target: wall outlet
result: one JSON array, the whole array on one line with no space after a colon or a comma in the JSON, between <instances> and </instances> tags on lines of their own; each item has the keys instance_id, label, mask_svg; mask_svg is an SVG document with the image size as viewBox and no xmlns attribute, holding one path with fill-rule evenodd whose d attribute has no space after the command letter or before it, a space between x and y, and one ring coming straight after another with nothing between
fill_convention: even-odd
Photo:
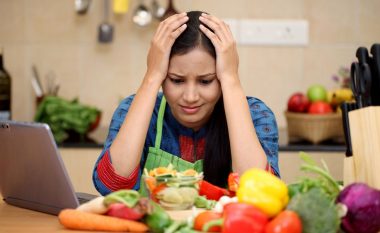
<instances>
[{"instance_id":1,"label":"wall outlet","mask_svg":"<svg viewBox=\"0 0 380 233\"><path fill-rule=\"evenodd\" d=\"M309 26L308 21L304 20L259 20L241 19L236 27L238 31L238 34L236 38L238 44L247 45L277 45L304 46L308 44L309 38Z\"/></svg>"}]
</instances>

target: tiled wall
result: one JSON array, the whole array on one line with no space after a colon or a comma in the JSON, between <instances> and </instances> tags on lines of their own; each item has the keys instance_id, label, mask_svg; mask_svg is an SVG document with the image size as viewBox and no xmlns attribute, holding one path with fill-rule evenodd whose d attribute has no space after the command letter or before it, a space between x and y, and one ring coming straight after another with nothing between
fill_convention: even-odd
<instances>
[{"instance_id":1,"label":"tiled wall","mask_svg":"<svg viewBox=\"0 0 380 233\"><path fill-rule=\"evenodd\" d=\"M74 0L0 0L0 44L5 50L5 65L13 77L12 96L13 117L17 120L32 120L35 110L34 92L31 87L32 64L36 65L44 82L46 75L50 70L54 71L61 85L59 94L66 98L78 97L84 103L94 105L103 110L102 127L107 128L110 118L120 99L133 93L138 88L146 68L146 56L151 38L158 24L157 22L143 29L132 23L131 16L139 1L131 0L128 14L121 16L110 15L115 31L113 44L105 45L97 43L97 27L102 21L103 0L93 0L87 15L77 15L74 9ZM236 0L232 1L222 0L174 0L175 7L180 11L203 10L223 18L280 19L305 19L309 21L310 33L310 44L305 47L279 47L239 46L240 60L240 77L247 95L257 96L268 104L276 114L280 127L285 127L286 123L283 115L289 95L296 91L305 91L308 86L315 83L321 83L330 88L337 86L330 78L342 65L348 65L354 60L356 48L361 45L368 46L375 42L380 42L379 12L380 0ZM152 0L144 0L145 4L150 4Z\"/></svg>"}]
</instances>

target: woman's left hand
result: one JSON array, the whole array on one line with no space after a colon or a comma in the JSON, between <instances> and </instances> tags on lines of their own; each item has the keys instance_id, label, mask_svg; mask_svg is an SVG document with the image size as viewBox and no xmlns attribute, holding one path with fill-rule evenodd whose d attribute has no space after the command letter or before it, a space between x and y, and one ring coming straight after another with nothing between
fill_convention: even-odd
<instances>
[{"instance_id":1,"label":"woman's left hand","mask_svg":"<svg viewBox=\"0 0 380 233\"><path fill-rule=\"evenodd\" d=\"M228 25L223 21L214 16L204 13L199 17L200 21L211 29L211 30L201 24L200 27L201 31L210 39L214 46L216 51L216 70L218 79L221 83L233 79L238 79L238 68L239 60L237 51L236 44L231 31Z\"/></svg>"}]
</instances>

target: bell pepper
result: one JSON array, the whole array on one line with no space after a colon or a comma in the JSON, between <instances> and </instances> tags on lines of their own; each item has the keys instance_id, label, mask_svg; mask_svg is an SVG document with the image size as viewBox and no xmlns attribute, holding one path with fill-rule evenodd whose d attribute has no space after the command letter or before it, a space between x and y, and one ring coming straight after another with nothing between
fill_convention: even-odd
<instances>
[{"instance_id":1,"label":"bell pepper","mask_svg":"<svg viewBox=\"0 0 380 233\"><path fill-rule=\"evenodd\" d=\"M250 204L260 209L270 217L277 215L287 204L289 200L288 191L287 185L276 176L264 170L254 168L245 172L241 177L239 183L239 187L237 193L238 201L241 202Z\"/></svg>"},{"instance_id":2,"label":"bell pepper","mask_svg":"<svg viewBox=\"0 0 380 233\"><path fill-rule=\"evenodd\" d=\"M223 217L220 219L212 220L206 223L202 228L202 232L207 232L210 228L218 226L222 226L222 233L234 233L239 232L260 233L264 233L266 226L269 220L268 216L264 212L257 208L249 204L243 203L230 203L224 206Z\"/></svg>"},{"instance_id":3,"label":"bell pepper","mask_svg":"<svg viewBox=\"0 0 380 233\"><path fill-rule=\"evenodd\" d=\"M210 183L204 180L203 179L200 183L199 194L201 196L206 196L206 198L210 200L214 200L218 201L222 196L233 196L233 195L229 190L221 188Z\"/></svg>"},{"instance_id":4,"label":"bell pepper","mask_svg":"<svg viewBox=\"0 0 380 233\"><path fill-rule=\"evenodd\" d=\"M265 226L268 222L268 216L263 212L259 209L251 205L243 203L230 203L224 206L224 221L222 229L222 233L248 232L253 233L264 233Z\"/></svg>"}]
</instances>

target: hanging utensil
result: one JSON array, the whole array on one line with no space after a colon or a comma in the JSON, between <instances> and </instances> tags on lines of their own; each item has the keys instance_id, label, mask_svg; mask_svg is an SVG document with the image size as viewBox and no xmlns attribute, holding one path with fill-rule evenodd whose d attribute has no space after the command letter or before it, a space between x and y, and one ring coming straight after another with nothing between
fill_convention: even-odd
<instances>
[{"instance_id":1,"label":"hanging utensil","mask_svg":"<svg viewBox=\"0 0 380 233\"><path fill-rule=\"evenodd\" d=\"M78 14L85 14L87 11L91 3L91 0L75 0L75 9Z\"/></svg>"},{"instance_id":2,"label":"hanging utensil","mask_svg":"<svg viewBox=\"0 0 380 233\"><path fill-rule=\"evenodd\" d=\"M152 13L155 18L160 20L163 16L165 13L166 9L162 6L161 6L157 0L153 0L152 3Z\"/></svg>"},{"instance_id":3,"label":"hanging utensil","mask_svg":"<svg viewBox=\"0 0 380 233\"><path fill-rule=\"evenodd\" d=\"M45 94L44 90L43 89L39 75L37 69L35 65L32 65L32 70L33 74L31 82L32 82L32 86L35 92L37 98L40 98L44 96Z\"/></svg>"},{"instance_id":4,"label":"hanging utensil","mask_svg":"<svg viewBox=\"0 0 380 233\"><path fill-rule=\"evenodd\" d=\"M104 16L103 23L100 24L98 30L98 41L101 43L108 43L112 42L113 36L113 27L109 22L108 24L109 5L109 0L104 0Z\"/></svg>"},{"instance_id":5,"label":"hanging utensil","mask_svg":"<svg viewBox=\"0 0 380 233\"><path fill-rule=\"evenodd\" d=\"M128 12L129 2L129 0L113 0L113 12L116 14L124 14Z\"/></svg>"},{"instance_id":6,"label":"hanging utensil","mask_svg":"<svg viewBox=\"0 0 380 233\"><path fill-rule=\"evenodd\" d=\"M160 19L163 20L164 20L169 17L175 14L178 14L178 11L174 8L173 1L174 0L169 0L168 5L168 7L165 12L162 18Z\"/></svg>"},{"instance_id":7,"label":"hanging utensil","mask_svg":"<svg viewBox=\"0 0 380 233\"><path fill-rule=\"evenodd\" d=\"M152 15L147 8L143 3L143 1L140 1L140 3L136 9L135 11L132 19L135 24L139 26L146 26L150 24L152 20Z\"/></svg>"}]
</instances>

